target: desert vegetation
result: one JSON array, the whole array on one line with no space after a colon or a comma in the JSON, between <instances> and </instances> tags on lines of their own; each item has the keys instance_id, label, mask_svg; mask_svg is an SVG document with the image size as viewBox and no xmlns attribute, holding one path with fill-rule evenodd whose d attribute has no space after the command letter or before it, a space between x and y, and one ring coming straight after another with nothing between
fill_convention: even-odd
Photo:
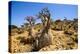
<instances>
[{"instance_id":1,"label":"desert vegetation","mask_svg":"<svg viewBox=\"0 0 80 54\"><path fill-rule=\"evenodd\" d=\"M62 20L58 19L54 21L52 20L50 10L47 8L43 8L43 9L38 12L40 13L37 13L36 18L32 16L27 16L23 19L26 20L26 23L25 23L19 27L15 25L9 25L9 52L14 53L23 52L27 52L42 51L47 51L62 50L77 49L78 47L78 20L79 19L75 18L72 20L68 20L67 17L64 17L64 20ZM41 19L41 23L36 23L36 20L40 19Z\"/></svg>"}]
</instances>

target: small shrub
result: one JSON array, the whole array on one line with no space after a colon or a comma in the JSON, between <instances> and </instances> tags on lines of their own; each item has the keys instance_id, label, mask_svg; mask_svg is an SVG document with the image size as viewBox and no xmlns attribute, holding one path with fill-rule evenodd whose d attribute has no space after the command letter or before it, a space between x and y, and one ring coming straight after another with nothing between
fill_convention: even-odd
<instances>
[{"instance_id":1,"label":"small shrub","mask_svg":"<svg viewBox=\"0 0 80 54\"><path fill-rule=\"evenodd\" d=\"M15 39L19 40L23 38L23 37L20 36Z\"/></svg>"},{"instance_id":2,"label":"small shrub","mask_svg":"<svg viewBox=\"0 0 80 54\"><path fill-rule=\"evenodd\" d=\"M74 34L74 32L69 30L65 30L64 33L70 35Z\"/></svg>"}]
</instances>

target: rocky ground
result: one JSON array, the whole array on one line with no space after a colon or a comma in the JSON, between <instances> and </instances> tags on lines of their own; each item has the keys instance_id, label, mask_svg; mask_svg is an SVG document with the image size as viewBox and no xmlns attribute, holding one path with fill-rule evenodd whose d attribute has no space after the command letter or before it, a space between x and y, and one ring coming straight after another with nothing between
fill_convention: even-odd
<instances>
[{"instance_id":1,"label":"rocky ground","mask_svg":"<svg viewBox=\"0 0 80 54\"><path fill-rule=\"evenodd\" d=\"M60 50L64 50L77 49L78 48L78 44L75 40L77 37L77 33L72 34L74 35L65 34L64 31L51 30L52 34L53 34L52 39L53 37L52 44L53 45L46 46L42 48L39 50L37 51L49 51ZM26 44L22 43L24 42L21 42L22 37L23 39L24 40L28 38L28 31L26 31L20 34L14 33L14 35L10 36L9 40L10 40L10 44L9 42L10 46L9 44L10 50L10 51L14 53L19 52L19 53L22 52L29 52L33 51L32 48L33 50L33 46L31 44L27 44L26 42L26 40L25 42ZM10 39L10 38L11 38L12 39Z\"/></svg>"}]
</instances>

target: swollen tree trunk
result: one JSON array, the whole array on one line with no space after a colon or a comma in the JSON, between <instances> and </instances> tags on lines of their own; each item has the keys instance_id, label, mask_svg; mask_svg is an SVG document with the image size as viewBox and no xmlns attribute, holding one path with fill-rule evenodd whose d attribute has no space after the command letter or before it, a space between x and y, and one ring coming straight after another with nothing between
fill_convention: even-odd
<instances>
[{"instance_id":1,"label":"swollen tree trunk","mask_svg":"<svg viewBox=\"0 0 80 54\"><path fill-rule=\"evenodd\" d=\"M34 34L35 35L34 25L33 27L32 25L29 29L29 36L33 38L35 38Z\"/></svg>"},{"instance_id":2,"label":"swollen tree trunk","mask_svg":"<svg viewBox=\"0 0 80 54\"><path fill-rule=\"evenodd\" d=\"M42 31L39 35L38 42L36 39L36 43L38 43L37 48L36 46L36 50L38 50L44 47L52 44L52 36L50 26L50 20L48 19L45 23L45 24Z\"/></svg>"}]
</instances>

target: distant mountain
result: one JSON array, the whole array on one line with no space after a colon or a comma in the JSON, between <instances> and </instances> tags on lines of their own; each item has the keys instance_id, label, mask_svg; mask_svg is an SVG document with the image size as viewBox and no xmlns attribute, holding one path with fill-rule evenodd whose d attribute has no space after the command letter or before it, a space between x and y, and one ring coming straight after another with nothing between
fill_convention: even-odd
<instances>
[{"instance_id":1,"label":"distant mountain","mask_svg":"<svg viewBox=\"0 0 80 54\"><path fill-rule=\"evenodd\" d=\"M13 29L18 28L16 25L9 25L9 29Z\"/></svg>"}]
</instances>

